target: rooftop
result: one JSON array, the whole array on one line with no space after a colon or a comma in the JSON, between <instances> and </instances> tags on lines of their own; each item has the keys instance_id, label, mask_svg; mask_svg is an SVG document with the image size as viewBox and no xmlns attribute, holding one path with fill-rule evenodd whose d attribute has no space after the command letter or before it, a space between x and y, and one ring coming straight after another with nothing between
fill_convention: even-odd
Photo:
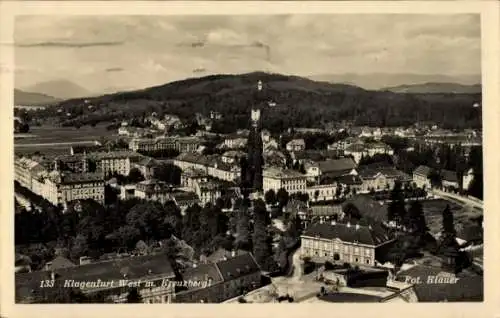
<instances>
[{"instance_id":1,"label":"rooftop","mask_svg":"<svg viewBox=\"0 0 500 318\"><path fill-rule=\"evenodd\" d=\"M350 158L342 158L340 159L327 160L318 162L319 169L324 173L335 172L340 171L351 170L357 167L354 161Z\"/></svg>"},{"instance_id":2,"label":"rooftop","mask_svg":"<svg viewBox=\"0 0 500 318\"><path fill-rule=\"evenodd\" d=\"M432 170L433 169L427 166L421 165L422 166L418 166L414 171L413 174L419 175L427 177L431 174Z\"/></svg>"},{"instance_id":3,"label":"rooftop","mask_svg":"<svg viewBox=\"0 0 500 318\"><path fill-rule=\"evenodd\" d=\"M382 229L374 227L368 226L345 223L331 222L333 223L319 223L311 224L306 230L303 235L309 237L318 237L331 240L338 239L345 242L365 244L368 245L377 246L390 240L390 237Z\"/></svg>"},{"instance_id":4,"label":"rooftop","mask_svg":"<svg viewBox=\"0 0 500 318\"><path fill-rule=\"evenodd\" d=\"M273 167L268 167L270 168L266 168L263 172L263 176L269 178L278 178L282 179L289 178L302 178L306 177L302 174L294 170L286 169L281 169Z\"/></svg>"},{"instance_id":5,"label":"rooftop","mask_svg":"<svg viewBox=\"0 0 500 318\"><path fill-rule=\"evenodd\" d=\"M247 275L257 272L260 272L260 268L256 262L252 254L248 253L239 255L217 262L216 264L222 276L225 281L231 280Z\"/></svg>"}]
</instances>

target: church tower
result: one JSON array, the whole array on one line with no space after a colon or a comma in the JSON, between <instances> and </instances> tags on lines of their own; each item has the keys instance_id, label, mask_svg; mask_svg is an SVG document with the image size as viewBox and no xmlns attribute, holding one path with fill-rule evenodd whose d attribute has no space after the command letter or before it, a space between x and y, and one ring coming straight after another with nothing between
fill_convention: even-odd
<instances>
[{"instance_id":1,"label":"church tower","mask_svg":"<svg viewBox=\"0 0 500 318\"><path fill-rule=\"evenodd\" d=\"M262 93L263 85L260 80L257 85L257 91L254 103L252 106L250 117L250 129L247 144L247 151L245 171L243 173L244 183L249 187L251 192L261 192L263 188L263 145L261 133L262 127L261 118L262 112L262 108L264 101L264 97Z\"/></svg>"}]
</instances>

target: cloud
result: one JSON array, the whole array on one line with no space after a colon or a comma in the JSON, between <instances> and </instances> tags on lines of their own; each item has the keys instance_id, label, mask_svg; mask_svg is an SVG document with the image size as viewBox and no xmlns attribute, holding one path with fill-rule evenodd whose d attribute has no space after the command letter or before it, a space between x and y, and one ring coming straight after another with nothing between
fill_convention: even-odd
<instances>
[{"instance_id":1,"label":"cloud","mask_svg":"<svg viewBox=\"0 0 500 318\"><path fill-rule=\"evenodd\" d=\"M113 68L107 68L105 71L109 73L110 72L119 72L124 71L124 69L119 67L115 67Z\"/></svg>"},{"instance_id":2,"label":"cloud","mask_svg":"<svg viewBox=\"0 0 500 318\"><path fill-rule=\"evenodd\" d=\"M16 43L15 46L18 47L30 48L37 47L41 47L64 48L80 48L95 47L99 47L118 46L124 44L124 41L96 42L79 43L73 42L59 42L47 41L49 42L26 43Z\"/></svg>"}]
</instances>

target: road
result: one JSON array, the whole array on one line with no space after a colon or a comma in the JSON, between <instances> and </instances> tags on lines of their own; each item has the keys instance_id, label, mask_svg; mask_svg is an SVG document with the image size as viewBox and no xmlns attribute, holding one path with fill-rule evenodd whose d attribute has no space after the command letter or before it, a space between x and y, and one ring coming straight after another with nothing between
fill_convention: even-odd
<instances>
[{"instance_id":1,"label":"road","mask_svg":"<svg viewBox=\"0 0 500 318\"><path fill-rule=\"evenodd\" d=\"M482 210L483 208L483 204L477 201L472 200L466 197L461 196L451 193L435 189L432 189L432 193L438 196L445 198L449 198L458 201L462 202L462 203Z\"/></svg>"}]
</instances>

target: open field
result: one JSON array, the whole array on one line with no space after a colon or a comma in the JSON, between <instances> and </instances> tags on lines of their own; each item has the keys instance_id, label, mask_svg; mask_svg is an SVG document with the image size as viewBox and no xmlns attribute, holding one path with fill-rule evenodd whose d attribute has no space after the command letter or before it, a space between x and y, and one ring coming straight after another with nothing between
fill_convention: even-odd
<instances>
[{"instance_id":1,"label":"open field","mask_svg":"<svg viewBox=\"0 0 500 318\"><path fill-rule=\"evenodd\" d=\"M35 136L30 138L23 136L25 138L15 138L15 145L29 144L54 143L65 142L98 140L103 137L113 137L117 136L117 131L110 131L106 130L106 124L99 124L94 127L88 126L84 126L78 129L73 127L35 126L30 128L30 135Z\"/></svg>"}]
</instances>

